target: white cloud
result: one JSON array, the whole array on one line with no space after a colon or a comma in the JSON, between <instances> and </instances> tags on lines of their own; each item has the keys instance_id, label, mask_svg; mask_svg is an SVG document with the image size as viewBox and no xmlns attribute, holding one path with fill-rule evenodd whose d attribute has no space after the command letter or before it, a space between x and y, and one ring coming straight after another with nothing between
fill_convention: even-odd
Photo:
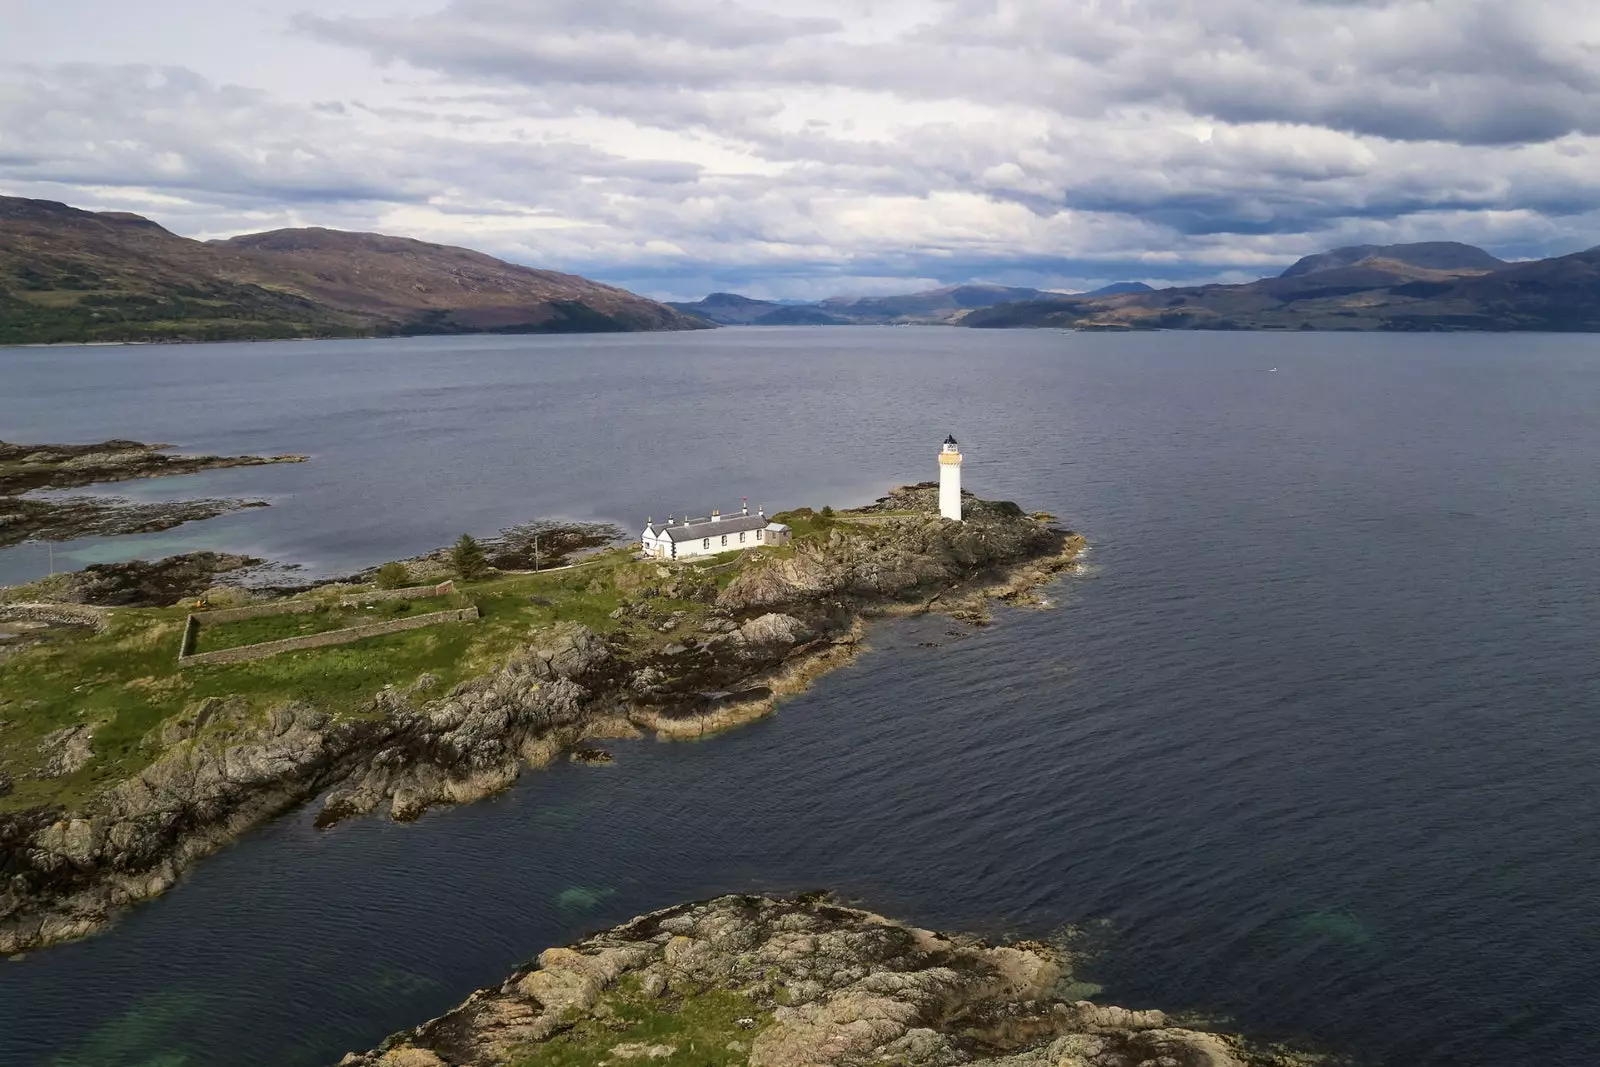
<instances>
[{"instance_id":1,"label":"white cloud","mask_svg":"<svg viewBox=\"0 0 1600 1067\"><path fill-rule=\"evenodd\" d=\"M1600 13L1578 0L1207 0L820 0L801 6L775 0L454 0L344 0L304 13L299 0L265 0L244 10L177 0L155 33L108 0L67 0L27 14L1 46L0 189L147 212L183 232L211 235L303 222L384 230L455 242L672 296L695 296L703 285L798 296L901 277L949 282L978 279L1073 289L1120 278L1206 280L1251 275L1340 242L1471 239L1509 256L1567 251L1600 242ZM71 35L69 18L103 30ZM214 47L231 30L239 48Z\"/></svg>"}]
</instances>

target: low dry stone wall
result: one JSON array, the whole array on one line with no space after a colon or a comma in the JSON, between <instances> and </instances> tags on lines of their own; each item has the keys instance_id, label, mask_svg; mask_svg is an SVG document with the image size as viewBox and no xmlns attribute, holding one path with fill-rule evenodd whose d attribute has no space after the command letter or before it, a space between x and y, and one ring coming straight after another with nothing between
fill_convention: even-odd
<instances>
[{"instance_id":1,"label":"low dry stone wall","mask_svg":"<svg viewBox=\"0 0 1600 1067\"><path fill-rule=\"evenodd\" d=\"M467 608L450 610L411 617L358 625L338 630L205 653L180 655L179 665L183 667L206 664L231 664L266 658L291 651L346 644L369 637L421 628L448 622L477 620L481 615L476 605ZM186 631L184 649L192 647L192 640ZM191 627L195 619L191 615Z\"/></svg>"},{"instance_id":2,"label":"low dry stone wall","mask_svg":"<svg viewBox=\"0 0 1600 1067\"><path fill-rule=\"evenodd\" d=\"M221 624L271 616L314 612L326 602L314 599L281 601L235 608L208 610L194 617L207 624ZM439 584L388 590L376 590L342 596L336 601L341 607L357 606L382 601L413 600L453 594L455 590L453 579Z\"/></svg>"},{"instance_id":3,"label":"low dry stone wall","mask_svg":"<svg viewBox=\"0 0 1600 1067\"><path fill-rule=\"evenodd\" d=\"M339 603L343 606L355 606L374 602L396 600L412 600L453 594L456 588L452 579L435 585L418 586L389 590L380 590L348 595L340 598Z\"/></svg>"},{"instance_id":4,"label":"low dry stone wall","mask_svg":"<svg viewBox=\"0 0 1600 1067\"><path fill-rule=\"evenodd\" d=\"M60 603L0 603L0 619L9 619L92 627L98 632L104 632L108 625L106 610L89 606Z\"/></svg>"},{"instance_id":5,"label":"low dry stone wall","mask_svg":"<svg viewBox=\"0 0 1600 1067\"><path fill-rule=\"evenodd\" d=\"M265 604L226 609L207 610L197 614L191 614L190 619L207 624L222 624L264 617L315 612L322 604L309 600L291 600Z\"/></svg>"}]
</instances>

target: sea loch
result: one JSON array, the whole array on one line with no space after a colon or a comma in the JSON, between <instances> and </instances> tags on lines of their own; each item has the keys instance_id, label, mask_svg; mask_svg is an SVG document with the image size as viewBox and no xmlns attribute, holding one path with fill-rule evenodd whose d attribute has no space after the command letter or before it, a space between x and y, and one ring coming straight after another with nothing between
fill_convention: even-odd
<instances>
[{"instance_id":1,"label":"sea loch","mask_svg":"<svg viewBox=\"0 0 1600 1067\"><path fill-rule=\"evenodd\" d=\"M218 472L115 491L271 498L275 505L154 536L58 548L56 566L197 546L251 552L331 574L538 516L618 520L748 495L770 507L866 501L896 482L931 478L929 454L948 431L961 440L969 489L1051 510L1092 541L1086 573L1054 587L1055 611L1005 613L981 632L930 619L878 627L873 652L760 724L701 745L621 744L615 766L531 773L511 795L400 826L370 820L320 834L295 815L201 865L184 885L95 938L0 967L0 1062L13 1064L324 1064L455 1003L535 951L650 908L727 890L829 887L920 925L1033 935L1105 919L1094 976L1117 1003L1226 1013L1252 1033L1302 1037L1379 1064L1588 1064L1600 1039L1600 903L1590 885L1600 851L1596 716L1600 517L1592 460L1600 451L1600 351L1589 337L992 334L941 329L794 329L705 334L0 351L0 438L56 441L121 436L228 454L305 451L311 464ZM41 547L0 553L5 581L42 571ZM660 441L694 441L692 453L663 457Z\"/></svg>"}]
</instances>

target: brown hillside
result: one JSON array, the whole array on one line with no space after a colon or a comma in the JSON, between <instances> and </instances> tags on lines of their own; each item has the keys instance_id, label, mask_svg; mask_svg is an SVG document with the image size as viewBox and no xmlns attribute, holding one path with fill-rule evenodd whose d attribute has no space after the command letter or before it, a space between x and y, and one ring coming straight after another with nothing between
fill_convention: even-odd
<instances>
[{"instance_id":1,"label":"brown hillside","mask_svg":"<svg viewBox=\"0 0 1600 1067\"><path fill-rule=\"evenodd\" d=\"M287 230L204 243L177 236L149 219L124 213L93 213L53 202L0 197L0 343L106 340L197 340L422 333L659 330L704 328L704 323L645 298L579 277L513 265L469 250L400 238L326 230Z\"/></svg>"}]
</instances>

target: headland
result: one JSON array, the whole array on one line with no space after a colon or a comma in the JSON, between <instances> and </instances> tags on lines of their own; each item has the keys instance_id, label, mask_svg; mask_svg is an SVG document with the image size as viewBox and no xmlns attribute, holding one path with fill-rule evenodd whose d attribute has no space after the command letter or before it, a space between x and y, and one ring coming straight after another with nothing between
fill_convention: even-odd
<instances>
[{"instance_id":1,"label":"headland","mask_svg":"<svg viewBox=\"0 0 1600 1067\"><path fill-rule=\"evenodd\" d=\"M181 664L178 653L196 615L203 649L314 636L341 627L436 614L429 595L394 596L367 583L331 582L283 598L220 585L192 601L149 607L85 605L78 577L0 592L5 627L42 627L0 662L0 953L12 954L91 933L126 906L166 891L194 861L286 810L320 797L319 826L381 810L397 820L418 818L429 806L474 800L508 787L522 771L582 748L584 762L605 762L593 742L619 737L699 738L767 714L781 698L857 655L867 619L930 611L981 624L991 602L1029 603L1037 587L1073 565L1085 542L1046 515L965 495L962 522L941 518L937 484L900 488L865 509L784 512L794 540L781 546L677 560L641 559L633 549L605 549L572 566L534 572L488 569L435 594L471 603L473 616L415 628L383 626L381 635L244 662ZM446 558L436 553L401 568L412 583L441 580ZM247 613L247 620L206 623L206 612L291 602L294 609ZM201 584L218 571L201 567L181 572Z\"/></svg>"}]
</instances>

